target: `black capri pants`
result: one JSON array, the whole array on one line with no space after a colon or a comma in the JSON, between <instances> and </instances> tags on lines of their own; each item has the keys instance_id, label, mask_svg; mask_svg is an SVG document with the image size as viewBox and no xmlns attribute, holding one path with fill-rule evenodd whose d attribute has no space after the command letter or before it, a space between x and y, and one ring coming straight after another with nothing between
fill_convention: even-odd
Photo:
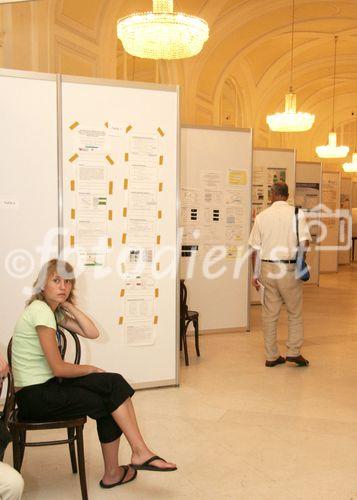
<instances>
[{"instance_id":1,"label":"black capri pants","mask_svg":"<svg viewBox=\"0 0 357 500\"><path fill-rule=\"evenodd\" d=\"M101 443L109 443L121 437L122 431L110 414L114 411L130 397L132 397L135 391L121 375L116 373L93 373L83 377L61 379L52 378L44 383L24 387L16 393L16 399L19 411L19 418L28 421L42 421L67 419L88 416L96 420L99 439Z\"/></svg>"}]
</instances>

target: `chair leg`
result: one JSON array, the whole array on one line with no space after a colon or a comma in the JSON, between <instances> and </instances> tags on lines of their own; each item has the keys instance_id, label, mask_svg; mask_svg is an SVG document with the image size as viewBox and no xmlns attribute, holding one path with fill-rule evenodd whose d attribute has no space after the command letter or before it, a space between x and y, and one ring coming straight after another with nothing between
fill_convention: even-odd
<instances>
[{"instance_id":1,"label":"chair leg","mask_svg":"<svg viewBox=\"0 0 357 500\"><path fill-rule=\"evenodd\" d=\"M26 439L26 430L22 430L24 431L20 431L19 435L20 443L20 469L22 466L24 456Z\"/></svg>"},{"instance_id":2,"label":"chair leg","mask_svg":"<svg viewBox=\"0 0 357 500\"><path fill-rule=\"evenodd\" d=\"M196 352L197 356L200 356L199 343L199 321L198 319L194 321L195 337L195 344Z\"/></svg>"},{"instance_id":3,"label":"chair leg","mask_svg":"<svg viewBox=\"0 0 357 500\"><path fill-rule=\"evenodd\" d=\"M186 366L189 366L189 361L187 343L187 338L186 334L187 328L187 324L182 333L182 338L184 353L185 358L185 362Z\"/></svg>"},{"instance_id":4,"label":"chair leg","mask_svg":"<svg viewBox=\"0 0 357 500\"><path fill-rule=\"evenodd\" d=\"M15 469L19 472L21 472L21 466L22 462L21 457L20 434L18 430L16 430L12 430L12 434L13 442L12 440L13 458L13 465Z\"/></svg>"},{"instance_id":5,"label":"chair leg","mask_svg":"<svg viewBox=\"0 0 357 500\"><path fill-rule=\"evenodd\" d=\"M77 464L75 449L75 445L74 441L70 442L69 443L69 449L71 462L72 470L73 473L78 473ZM75 435L75 428L72 427L67 429L68 439L73 439Z\"/></svg>"},{"instance_id":6,"label":"chair leg","mask_svg":"<svg viewBox=\"0 0 357 500\"><path fill-rule=\"evenodd\" d=\"M78 461L80 481L81 490L82 496L82 500L88 500L87 486L86 482L85 461L84 454L83 431L83 426L76 426L77 447Z\"/></svg>"}]
</instances>

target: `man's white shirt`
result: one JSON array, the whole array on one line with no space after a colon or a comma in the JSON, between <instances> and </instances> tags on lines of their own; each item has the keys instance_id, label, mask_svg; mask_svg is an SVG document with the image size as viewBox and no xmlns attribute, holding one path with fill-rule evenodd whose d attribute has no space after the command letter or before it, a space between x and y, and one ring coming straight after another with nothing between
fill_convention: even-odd
<instances>
[{"instance_id":1,"label":"man's white shirt","mask_svg":"<svg viewBox=\"0 0 357 500\"><path fill-rule=\"evenodd\" d=\"M295 212L295 207L290 205L285 201L276 201L268 208L257 215L249 238L248 243L254 250L260 251L260 260L292 260L296 258L297 242ZM311 241L311 235L303 212L300 208L298 217L299 225L299 237L300 243L304 241Z\"/></svg>"}]
</instances>

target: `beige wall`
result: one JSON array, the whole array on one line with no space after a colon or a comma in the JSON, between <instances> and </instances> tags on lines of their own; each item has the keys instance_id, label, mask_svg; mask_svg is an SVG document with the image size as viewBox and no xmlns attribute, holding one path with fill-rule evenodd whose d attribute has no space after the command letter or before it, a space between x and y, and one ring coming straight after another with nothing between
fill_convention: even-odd
<instances>
[{"instance_id":1,"label":"beige wall","mask_svg":"<svg viewBox=\"0 0 357 500\"><path fill-rule=\"evenodd\" d=\"M298 160L316 160L315 145L327 143L327 135L331 125L333 49L333 34L339 32L335 122L341 132L350 127L352 109L357 110L357 2L353 0L338 0L326 2L315 0L298 0L295 15L294 89L297 93L298 109L316 113L316 123L310 132L299 134L282 134L269 132L265 120L265 115L283 109L284 94L288 91L291 48L291 0L250 0L246 2L235 0L177 0L174 8L205 18L211 26L211 36L202 53L194 58L176 62L155 62L126 56L116 37L116 20L136 10L147 10L150 6L150 0L39 0L0 7L0 60L2 67L77 75L180 84L182 92L182 122L193 124L254 127L255 146L296 148ZM347 134L352 147L354 138Z\"/></svg>"}]
</instances>

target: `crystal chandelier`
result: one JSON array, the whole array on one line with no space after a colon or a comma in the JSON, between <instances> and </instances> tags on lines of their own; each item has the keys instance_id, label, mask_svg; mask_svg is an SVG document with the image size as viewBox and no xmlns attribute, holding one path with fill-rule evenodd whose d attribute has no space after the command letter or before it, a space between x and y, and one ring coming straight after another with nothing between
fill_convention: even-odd
<instances>
[{"instance_id":1,"label":"crystal chandelier","mask_svg":"<svg viewBox=\"0 0 357 500\"><path fill-rule=\"evenodd\" d=\"M178 59L191 57L198 54L202 49L209 36L209 28L207 22L197 17L173 11L173 0L153 0L153 12L134 13L117 21L117 36L121 41L126 52L136 57L152 59Z\"/></svg>"},{"instance_id":2,"label":"crystal chandelier","mask_svg":"<svg viewBox=\"0 0 357 500\"><path fill-rule=\"evenodd\" d=\"M344 172L353 173L357 172L357 118L356 116L355 127L355 137L354 152L352 156L352 162L350 163L345 163L343 164L343 168Z\"/></svg>"},{"instance_id":3,"label":"crystal chandelier","mask_svg":"<svg viewBox=\"0 0 357 500\"><path fill-rule=\"evenodd\" d=\"M320 146L315 147L317 155L321 158L342 158L346 157L349 151L349 146L337 146L336 134L334 130L335 99L335 91L336 69L336 53L338 36L335 36L334 68L333 87L332 112L332 130L329 134L328 144Z\"/></svg>"},{"instance_id":4,"label":"crystal chandelier","mask_svg":"<svg viewBox=\"0 0 357 500\"><path fill-rule=\"evenodd\" d=\"M285 99L285 111L282 113L276 113L272 115L269 115L265 118L270 129L275 132L300 132L310 130L315 120L315 115L304 112L296 112L296 95L293 91L292 81L293 71L294 36L294 26L295 0L293 0L292 15L292 29L291 54L290 77L290 84L289 93L286 94Z\"/></svg>"}]
</instances>

